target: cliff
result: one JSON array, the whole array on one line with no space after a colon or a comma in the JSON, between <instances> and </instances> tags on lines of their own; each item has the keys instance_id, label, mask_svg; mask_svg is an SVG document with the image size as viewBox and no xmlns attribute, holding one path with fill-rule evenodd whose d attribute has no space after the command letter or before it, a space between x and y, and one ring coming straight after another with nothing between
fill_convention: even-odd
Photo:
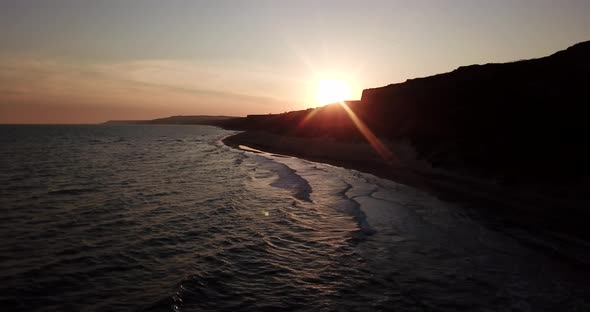
<instances>
[{"instance_id":1,"label":"cliff","mask_svg":"<svg viewBox=\"0 0 590 312\"><path fill-rule=\"evenodd\" d=\"M477 176L496 179L507 185L514 183L534 183L559 179L566 184L588 183L589 171L586 133L590 133L590 124L586 118L587 89L590 84L590 41L577 44L565 50L543 58L506 63L464 66L450 72L377 88L364 90L361 101L346 102L350 108L368 127L374 134L385 142L405 141L412 145L420 159L430 162L434 167ZM229 120L222 125L228 128L246 130L260 130L297 137L329 137L345 141L361 141L363 137L340 104L332 104L321 108L271 115L251 115L245 118Z\"/></svg>"},{"instance_id":2,"label":"cliff","mask_svg":"<svg viewBox=\"0 0 590 312\"><path fill-rule=\"evenodd\" d=\"M588 175L586 136L590 129L586 114L587 90L590 80L590 42L583 42L544 58L507 63L465 66L451 72L430 77L409 80L403 83L365 90L362 96L364 118L369 121L374 130L383 136L409 138L422 156L429 159L436 165L458 169L468 167L489 174L499 170L509 179L513 178L534 180L561 176L578 179Z\"/></svg>"}]
</instances>

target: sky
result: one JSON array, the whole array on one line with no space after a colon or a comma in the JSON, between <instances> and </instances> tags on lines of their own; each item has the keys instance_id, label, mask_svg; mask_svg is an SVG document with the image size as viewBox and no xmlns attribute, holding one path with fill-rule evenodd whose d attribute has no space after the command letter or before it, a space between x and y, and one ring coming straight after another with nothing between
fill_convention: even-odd
<instances>
[{"instance_id":1,"label":"sky","mask_svg":"<svg viewBox=\"0 0 590 312\"><path fill-rule=\"evenodd\" d=\"M463 65L511 61L545 56L590 38L590 0L511 0L353 1L209 0L0 0L0 123L95 123L113 119L148 119L173 115L234 115L278 113L318 106L315 96L318 81L322 79L339 79L349 82L352 100L360 98L363 89L377 87L452 70Z\"/></svg>"}]
</instances>

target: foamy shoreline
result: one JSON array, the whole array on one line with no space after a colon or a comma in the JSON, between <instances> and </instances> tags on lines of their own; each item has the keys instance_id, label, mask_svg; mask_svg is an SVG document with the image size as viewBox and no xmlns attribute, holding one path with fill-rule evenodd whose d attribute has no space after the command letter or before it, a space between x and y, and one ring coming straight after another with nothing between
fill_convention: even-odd
<instances>
[{"instance_id":1,"label":"foamy shoreline","mask_svg":"<svg viewBox=\"0 0 590 312\"><path fill-rule=\"evenodd\" d=\"M442 199L466 204L487 211L493 215L498 214L504 219L544 231L562 232L586 238L583 224L580 224L584 212L579 210L580 203L563 201L545 197L541 194L526 194L507 188L493 185L487 181L480 181L423 171L405 166L393 166L380 158L368 143L347 143L325 138L302 138L279 135L261 131L245 131L226 137L221 141L229 147L240 149L240 145L256 150L276 154L282 154L317 162L324 163L375 175L375 176L419 189Z\"/></svg>"},{"instance_id":2,"label":"foamy shoreline","mask_svg":"<svg viewBox=\"0 0 590 312\"><path fill-rule=\"evenodd\" d=\"M401 166L393 166L381 158L371 147L368 143L345 143L326 138L306 138L290 137L259 131L247 131L226 137L221 141L226 145L238 149L242 146L270 153L287 155L355 170L376 175L376 176L421 188L427 188L427 185L421 185L418 176Z\"/></svg>"}]
</instances>

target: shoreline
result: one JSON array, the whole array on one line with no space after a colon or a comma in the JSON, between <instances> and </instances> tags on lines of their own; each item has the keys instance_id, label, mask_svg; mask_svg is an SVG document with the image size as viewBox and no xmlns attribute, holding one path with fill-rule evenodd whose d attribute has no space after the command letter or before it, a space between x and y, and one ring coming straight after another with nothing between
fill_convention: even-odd
<instances>
[{"instance_id":1,"label":"shoreline","mask_svg":"<svg viewBox=\"0 0 590 312\"><path fill-rule=\"evenodd\" d=\"M582 210L586 203L553 198L534 193L524 193L510 188L499 186L489 182L457 176L448 175L426 169L388 163L377 155L368 143L346 143L324 138L304 138L284 136L261 131L246 131L222 138L222 143L232 148L243 150L239 145L273 154L280 154L355 170L415 188L430 194L442 200L460 204L476 210L484 216L506 224L516 224L524 227L531 232L573 236L587 240L590 240L590 231L585 230L588 213Z\"/></svg>"},{"instance_id":2,"label":"shoreline","mask_svg":"<svg viewBox=\"0 0 590 312\"><path fill-rule=\"evenodd\" d=\"M406 168L399 166L394 166L381 159L367 143L344 143L322 138L300 138L283 136L260 131L244 131L224 138L221 140L225 145L240 150L240 145L253 149L273 154L280 154L332 165L375 175L375 176L422 189L429 189L428 185L424 184L420 177Z\"/></svg>"}]
</instances>

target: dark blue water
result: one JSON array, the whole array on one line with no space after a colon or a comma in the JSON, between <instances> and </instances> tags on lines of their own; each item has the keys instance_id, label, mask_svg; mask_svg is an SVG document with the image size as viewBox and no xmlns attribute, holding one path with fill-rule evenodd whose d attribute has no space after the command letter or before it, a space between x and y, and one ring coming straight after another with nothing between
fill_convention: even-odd
<instances>
[{"instance_id":1,"label":"dark blue water","mask_svg":"<svg viewBox=\"0 0 590 312\"><path fill-rule=\"evenodd\" d=\"M288 310L305 311L442 310L582 311L589 309L586 262L589 246L569 237L544 242L519 229L491 226L471 213L471 208L446 203L409 187L357 172L292 158L233 150L220 143L220 139L232 132L204 126L0 126L0 306L5 311L231 311Z\"/></svg>"}]
</instances>

